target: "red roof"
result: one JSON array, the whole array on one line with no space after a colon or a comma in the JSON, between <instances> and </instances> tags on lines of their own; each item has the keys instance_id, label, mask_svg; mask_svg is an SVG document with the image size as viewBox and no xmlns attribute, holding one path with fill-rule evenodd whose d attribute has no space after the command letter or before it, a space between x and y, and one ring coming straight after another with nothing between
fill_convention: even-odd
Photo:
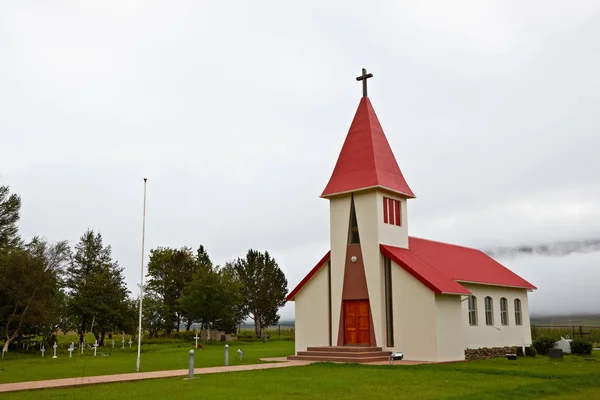
<instances>
[{"instance_id":1,"label":"red roof","mask_svg":"<svg viewBox=\"0 0 600 400\"><path fill-rule=\"evenodd\" d=\"M320 197L326 197L338 194L376 187L384 188L410 198L414 198L415 196L406 182L398 165L374 110L368 97L362 97L329 182Z\"/></svg>"},{"instance_id":2,"label":"red roof","mask_svg":"<svg viewBox=\"0 0 600 400\"><path fill-rule=\"evenodd\" d=\"M476 249L418 238L409 237L409 251L457 282L470 282L531 289L537 288L481 251Z\"/></svg>"},{"instance_id":3,"label":"red roof","mask_svg":"<svg viewBox=\"0 0 600 400\"><path fill-rule=\"evenodd\" d=\"M440 294L444 293L470 295L470 291L446 275L430 265L409 250L385 245L380 245L381 252L392 260L431 290L436 293Z\"/></svg>"},{"instance_id":4,"label":"red roof","mask_svg":"<svg viewBox=\"0 0 600 400\"><path fill-rule=\"evenodd\" d=\"M435 293L440 293L470 295L470 291L460 284L469 282L474 283L521 288L531 290L537 288L484 253L476 249L418 238L409 237L409 249L402 248L386 245L380 245L380 251ZM329 259L330 255L329 251L323 258L295 288L287 297L287 301L293 300L295 296L310 279Z\"/></svg>"}]
</instances>

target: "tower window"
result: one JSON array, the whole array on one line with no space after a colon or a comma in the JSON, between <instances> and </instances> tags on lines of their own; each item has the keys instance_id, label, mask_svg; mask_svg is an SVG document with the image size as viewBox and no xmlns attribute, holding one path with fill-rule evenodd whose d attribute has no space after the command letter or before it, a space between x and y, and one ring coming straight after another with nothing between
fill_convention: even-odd
<instances>
[{"instance_id":1,"label":"tower window","mask_svg":"<svg viewBox=\"0 0 600 400\"><path fill-rule=\"evenodd\" d=\"M348 243L351 244L359 244L360 242L358 227L353 197L352 196L351 205L350 226Z\"/></svg>"},{"instance_id":2,"label":"tower window","mask_svg":"<svg viewBox=\"0 0 600 400\"><path fill-rule=\"evenodd\" d=\"M384 267L385 289L386 320L386 342L388 347L394 347L393 315L393 310L392 287L391 261L388 257L384 257Z\"/></svg>"},{"instance_id":3,"label":"tower window","mask_svg":"<svg viewBox=\"0 0 600 400\"><path fill-rule=\"evenodd\" d=\"M401 201L385 197L383 197L383 207L384 223L392 224L394 225L401 226Z\"/></svg>"}]
</instances>

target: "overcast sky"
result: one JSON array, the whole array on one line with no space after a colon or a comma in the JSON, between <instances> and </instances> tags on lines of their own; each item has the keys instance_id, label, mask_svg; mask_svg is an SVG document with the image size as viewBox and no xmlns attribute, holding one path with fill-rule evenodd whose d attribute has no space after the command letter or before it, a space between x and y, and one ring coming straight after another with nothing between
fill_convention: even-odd
<instances>
[{"instance_id":1,"label":"overcast sky","mask_svg":"<svg viewBox=\"0 0 600 400\"><path fill-rule=\"evenodd\" d=\"M21 233L26 238L42 234L52 241L66 239L75 244L87 227L101 232L124 270L130 290L137 296L141 256L143 177L148 177L146 250L160 246L205 246L216 264L244 256L249 248L270 251L286 274L290 291L329 249L329 201L318 198L328 181L361 95L361 85L354 79L365 66L375 77L369 80L369 95L405 178L418 198L409 202L409 234L479 248L528 245L600 238L600 141L598 112L600 97L600 2L596 1L306 1L290 3L279 1L11 1L0 3L0 182L23 197ZM600 251L591 251L557 257L535 255L499 260L540 288L529 296L531 313L600 311ZM294 315L292 303L281 312L285 319Z\"/></svg>"}]
</instances>

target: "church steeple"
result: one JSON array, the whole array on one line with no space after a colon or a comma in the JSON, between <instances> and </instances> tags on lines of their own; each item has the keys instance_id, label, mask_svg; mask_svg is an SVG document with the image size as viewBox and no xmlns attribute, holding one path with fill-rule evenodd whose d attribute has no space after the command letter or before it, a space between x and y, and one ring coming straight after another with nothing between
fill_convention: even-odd
<instances>
[{"instance_id":1,"label":"church steeple","mask_svg":"<svg viewBox=\"0 0 600 400\"><path fill-rule=\"evenodd\" d=\"M321 197L326 198L336 195L372 188L378 188L390 191L407 198L416 198L405 180L387 140L369 98L364 95L360 101L359 105L347 135L331 177ZM366 83L366 76L362 80Z\"/></svg>"}]
</instances>

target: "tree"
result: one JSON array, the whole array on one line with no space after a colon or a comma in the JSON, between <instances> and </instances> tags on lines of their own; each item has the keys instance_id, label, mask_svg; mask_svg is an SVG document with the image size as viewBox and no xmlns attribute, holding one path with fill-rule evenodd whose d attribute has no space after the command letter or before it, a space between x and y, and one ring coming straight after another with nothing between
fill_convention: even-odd
<instances>
[{"instance_id":1,"label":"tree","mask_svg":"<svg viewBox=\"0 0 600 400\"><path fill-rule=\"evenodd\" d=\"M164 326L168 311L165 305L155 293L147 293L143 299L143 314L142 321L144 329L148 331L151 337L156 337L158 333Z\"/></svg>"},{"instance_id":2,"label":"tree","mask_svg":"<svg viewBox=\"0 0 600 400\"><path fill-rule=\"evenodd\" d=\"M124 282L123 269L117 262L112 260L111 247L103 245L101 234L88 230L83 234L75 248L75 253L67 270L69 274L66 285L70 288L68 303L69 312L78 319L78 332L80 336L80 342L83 342L85 333L91 330L101 346L104 344L105 332L120 329L128 322L128 291Z\"/></svg>"},{"instance_id":3,"label":"tree","mask_svg":"<svg viewBox=\"0 0 600 400\"><path fill-rule=\"evenodd\" d=\"M10 194L8 186L0 186L0 250L12 247L17 247L20 243L20 239L18 235L18 230L17 223L20 217L21 198L15 194Z\"/></svg>"},{"instance_id":4,"label":"tree","mask_svg":"<svg viewBox=\"0 0 600 400\"><path fill-rule=\"evenodd\" d=\"M244 314L249 316L255 323L255 332L257 337L262 336L262 328L277 324L279 320L278 309L284 306L287 293L287 280L275 260L271 258L268 252L263 253L250 249L244 259L239 258L228 266L235 274L236 278L240 283L244 298Z\"/></svg>"},{"instance_id":5,"label":"tree","mask_svg":"<svg viewBox=\"0 0 600 400\"><path fill-rule=\"evenodd\" d=\"M194 275L192 281L185 287L180 300L181 307L192 320L200 322L203 327L210 329L222 329L228 332L232 332L231 326L235 327L240 321L241 310L243 306L243 298L239 282L233 279L232 275L223 270L216 268L200 268Z\"/></svg>"},{"instance_id":6,"label":"tree","mask_svg":"<svg viewBox=\"0 0 600 400\"><path fill-rule=\"evenodd\" d=\"M63 267L68 259L70 250L65 241L50 245L45 241L35 237L30 244L23 246L11 248L0 253L0 320L4 329L5 340L4 351L8 351L9 344L20 335L25 333L40 334L47 337L53 334L56 330L60 315L62 296L61 288L62 284L61 277Z\"/></svg>"},{"instance_id":7,"label":"tree","mask_svg":"<svg viewBox=\"0 0 600 400\"><path fill-rule=\"evenodd\" d=\"M148 266L148 275L149 277L147 285L148 292L152 292L159 296L167 308L168 312L164 327L166 335L170 335L175 325L178 332L179 327L184 316L178 301L184 289L185 285L191 281L197 264L190 248L184 247L180 249L175 249L159 247L150 251L150 256Z\"/></svg>"}]
</instances>

